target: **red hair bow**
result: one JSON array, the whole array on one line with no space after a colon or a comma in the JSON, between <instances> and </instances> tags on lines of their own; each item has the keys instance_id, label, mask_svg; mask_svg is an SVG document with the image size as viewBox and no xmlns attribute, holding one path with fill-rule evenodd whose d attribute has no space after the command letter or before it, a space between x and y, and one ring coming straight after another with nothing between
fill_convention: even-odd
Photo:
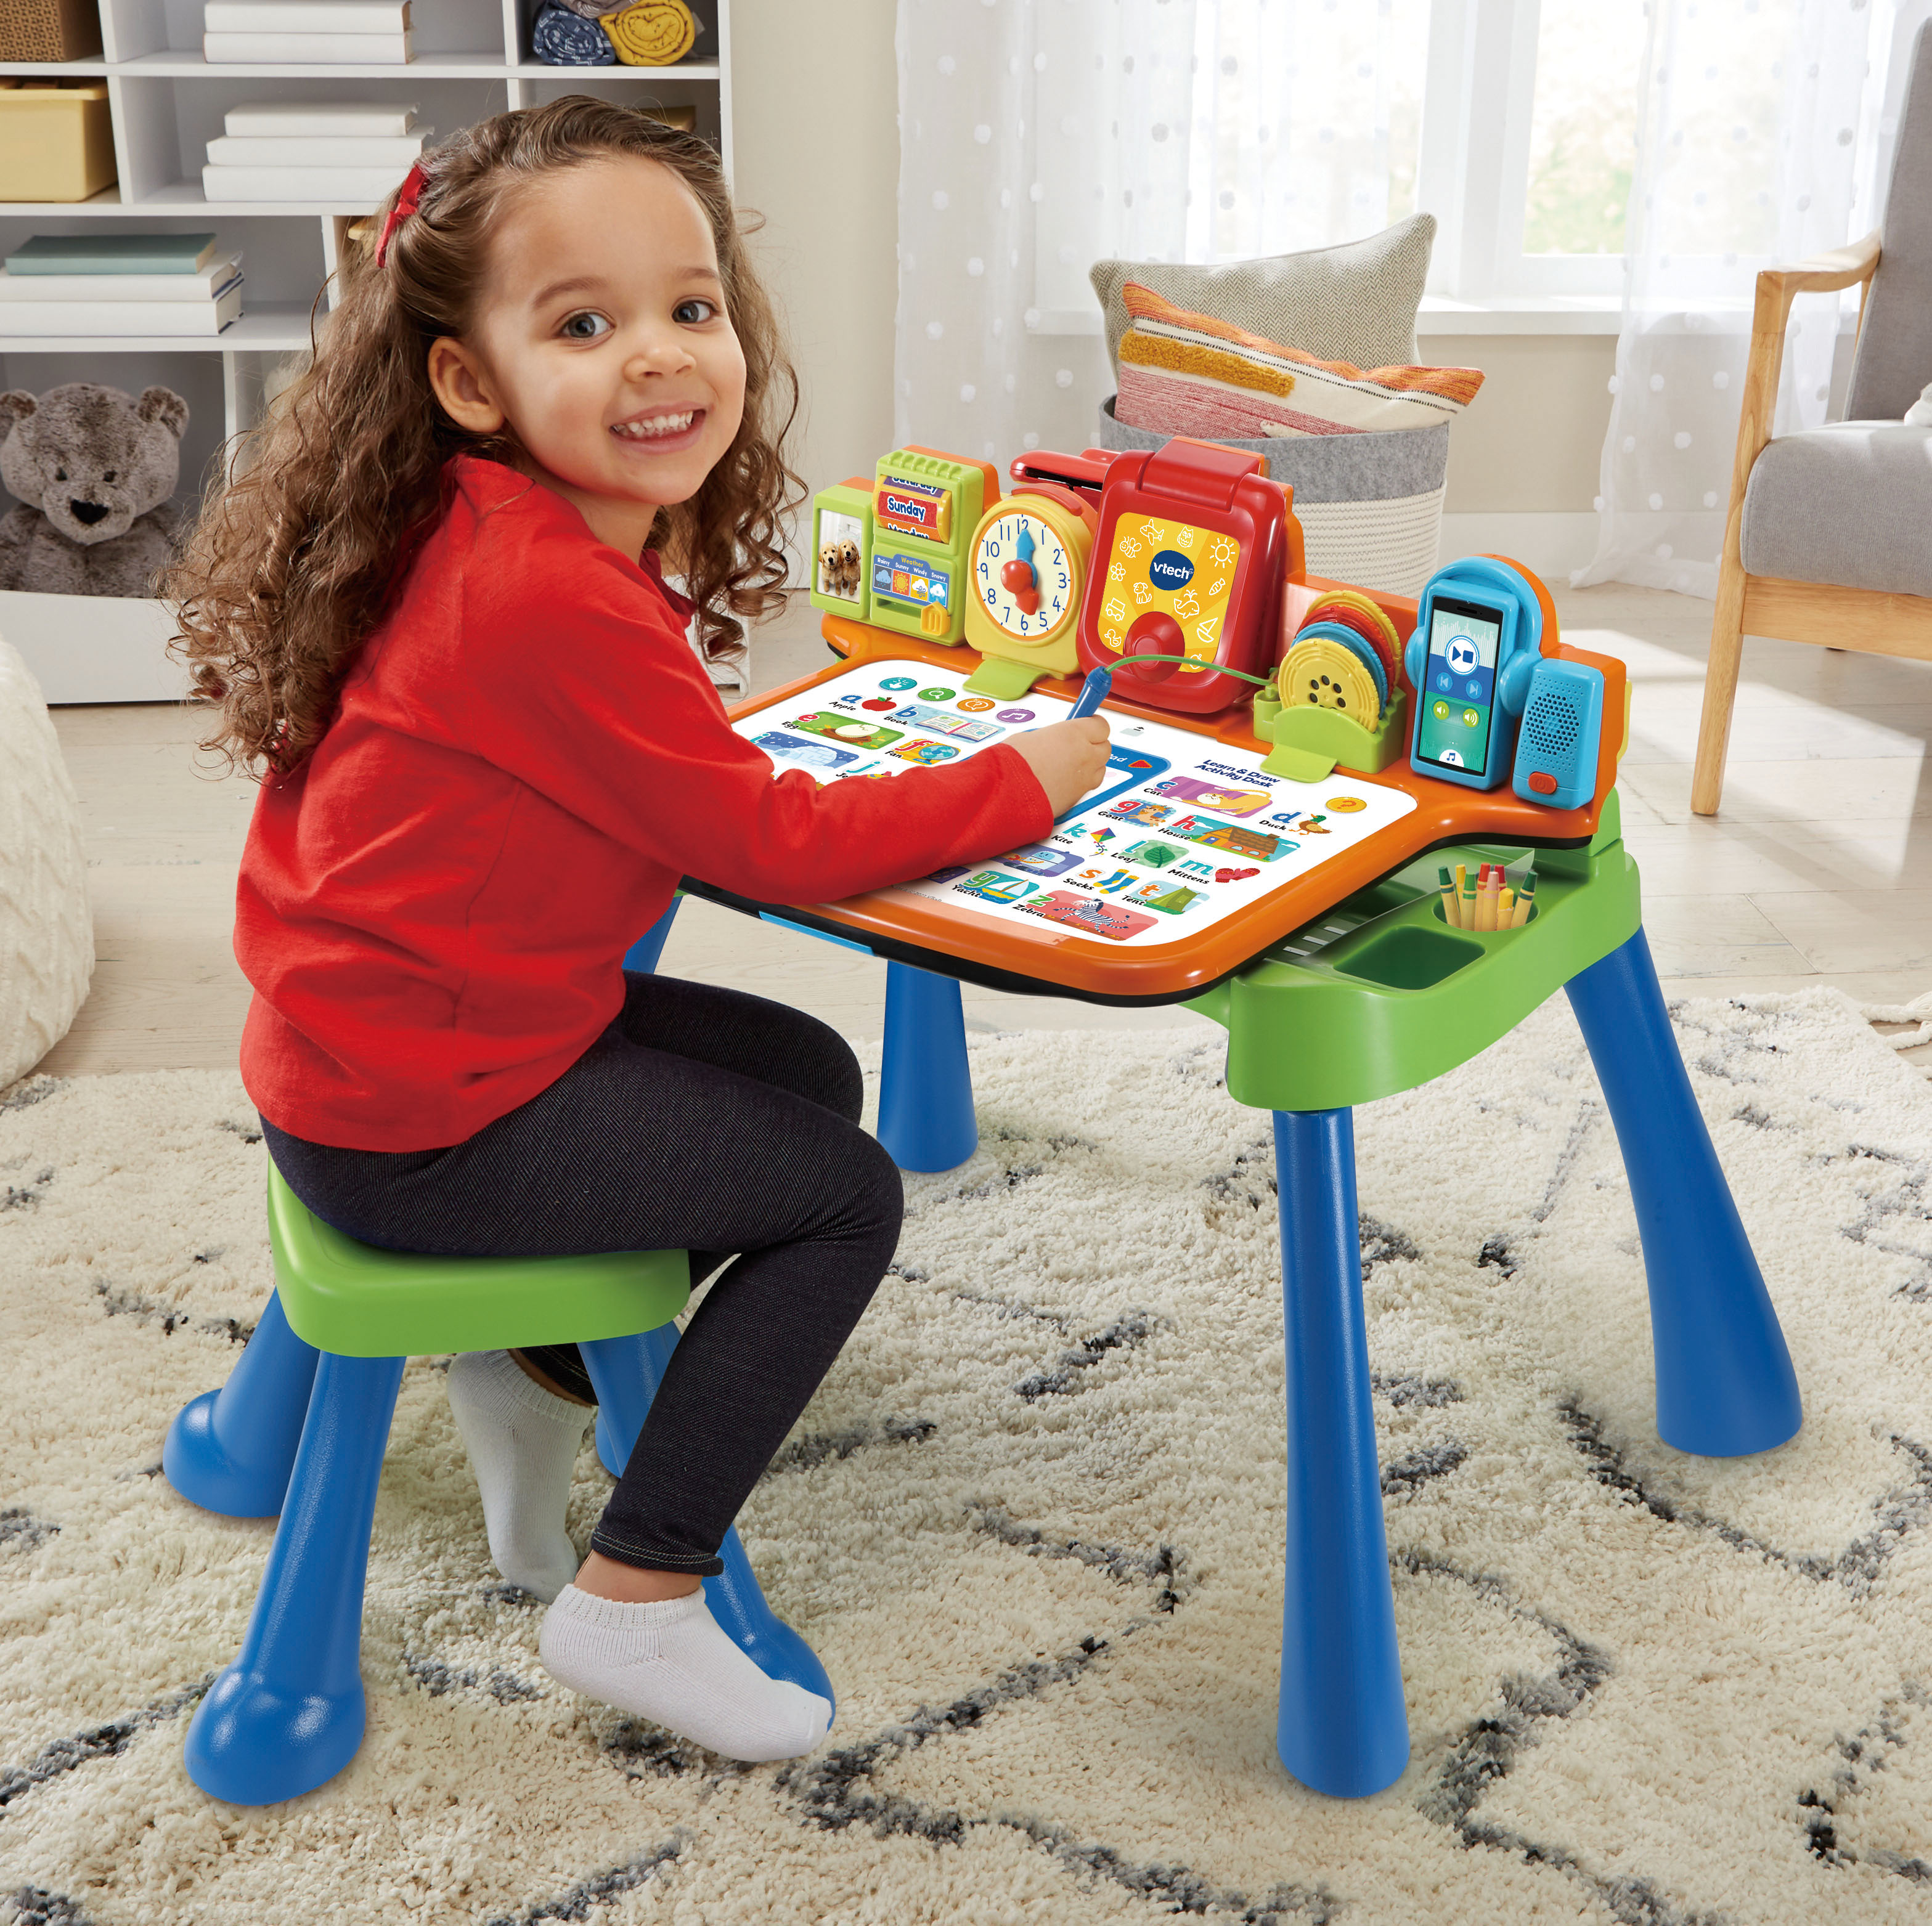
<instances>
[{"instance_id":1,"label":"red hair bow","mask_svg":"<svg viewBox=\"0 0 1932 1926\"><path fill-rule=\"evenodd\" d=\"M400 223L416 213L425 183L425 175L420 162L412 165L398 193L395 204L387 215L377 243L374 261L379 268L385 265L391 238Z\"/></svg>"}]
</instances>

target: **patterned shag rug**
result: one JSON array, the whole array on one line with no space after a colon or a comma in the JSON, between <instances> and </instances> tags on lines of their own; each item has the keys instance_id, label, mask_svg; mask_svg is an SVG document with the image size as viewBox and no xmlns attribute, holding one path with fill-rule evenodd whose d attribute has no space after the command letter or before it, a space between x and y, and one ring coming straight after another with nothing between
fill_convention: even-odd
<instances>
[{"instance_id":1,"label":"patterned shag rug","mask_svg":"<svg viewBox=\"0 0 1932 1926\"><path fill-rule=\"evenodd\" d=\"M983 1145L962 1171L915 1179L896 1272L741 1521L773 1601L821 1652L842 1697L826 1749L789 1767L733 1767L554 1686L536 1662L538 1608L496 1582L436 1360L407 1369L376 1514L363 1648L370 1735L339 1780L284 1808L238 1811L201 1796L180 1763L186 1718L241 1636L271 1531L194 1510L158 1475L160 1438L178 1405L224 1376L268 1288L259 1136L237 1080L210 1072L27 1083L0 1104L0 1337L10 1363L0 1468L0 1919L24 1922L592 1922L788 1926L1198 1919L1303 1926L1924 1922L1932 1901L1932 1091L1833 993L1678 1007L1680 1041L1786 1330L1806 1398L1800 1436L1758 1460L1698 1461L1657 1441L1643 1279L1621 1159L1579 1036L1561 998L1460 1073L1358 1116L1370 1345L1414 1757L1394 1788L1346 1804L1298 1788L1273 1754L1284 1494L1280 1298L1268 1120L1228 1101L1204 1033L1000 1035L975 1043ZM572 1512L581 1539L608 1484L586 1449Z\"/></svg>"}]
</instances>

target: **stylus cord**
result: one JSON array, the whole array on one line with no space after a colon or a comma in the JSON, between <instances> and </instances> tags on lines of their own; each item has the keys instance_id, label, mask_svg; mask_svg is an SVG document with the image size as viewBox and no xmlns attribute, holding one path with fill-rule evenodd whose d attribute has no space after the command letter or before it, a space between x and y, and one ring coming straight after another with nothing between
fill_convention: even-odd
<instances>
[{"instance_id":1,"label":"stylus cord","mask_svg":"<svg viewBox=\"0 0 1932 1926\"><path fill-rule=\"evenodd\" d=\"M1133 663L1165 663L1177 668L1185 666L1190 659L1154 653L1123 657L1103 665L1108 672ZM1218 663L1199 665L1212 668L1216 672L1245 680L1264 689L1273 685L1273 677L1260 677Z\"/></svg>"}]
</instances>

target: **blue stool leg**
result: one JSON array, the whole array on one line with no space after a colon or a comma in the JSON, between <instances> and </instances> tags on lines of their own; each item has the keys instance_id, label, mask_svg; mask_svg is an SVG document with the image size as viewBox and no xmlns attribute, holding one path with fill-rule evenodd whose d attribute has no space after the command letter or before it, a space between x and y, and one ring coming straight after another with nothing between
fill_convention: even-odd
<instances>
[{"instance_id":1,"label":"blue stool leg","mask_svg":"<svg viewBox=\"0 0 1932 1926\"><path fill-rule=\"evenodd\" d=\"M281 1510L310 1396L319 1353L292 1333L277 1295L274 1293L223 1387L193 1398L176 1416L164 1443L163 1469L170 1484L191 1502L214 1512L235 1517L268 1517Z\"/></svg>"},{"instance_id":2,"label":"blue stool leg","mask_svg":"<svg viewBox=\"0 0 1932 1926\"><path fill-rule=\"evenodd\" d=\"M622 960L622 968L629 972L641 974L654 974L674 922L680 899L674 894L668 907L655 924L632 945Z\"/></svg>"},{"instance_id":3,"label":"blue stool leg","mask_svg":"<svg viewBox=\"0 0 1932 1926\"><path fill-rule=\"evenodd\" d=\"M787 1679L836 1704L826 1669L803 1638L770 1610L734 1526L719 1548L724 1571L702 1581L712 1615L736 1645L770 1677ZM598 1397L601 1449L605 1414L620 1466L627 1462L678 1339L675 1326L666 1325L637 1337L582 1342L579 1346Z\"/></svg>"},{"instance_id":4,"label":"blue stool leg","mask_svg":"<svg viewBox=\"0 0 1932 1926\"><path fill-rule=\"evenodd\" d=\"M1652 1322L1658 1433L1665 1442L1686 1453L1723 1457L1756 1453L1786 1442L1802 1424L1802 1397L1782 1331L1688 1078L1641 927L1622 946L1571 980L1566 988L1606 1096L1629 1179L1646 1269Z\"/></svg>"},{"instance_id":5,"label":"blue stool leg","mask_svg":"<svg viewBox=\"0 0 1932 1926\"><path fill-rule=\"evenodd\" d=\"M878 1138L902 1170L934 1173L953 1169L969 1159L977 1145L977 1132L959 982L899 963L889 962Z\"/></svg>"},{"instance_id":6,"label":"blue stool leg","mask_svg":"<svg viewBox=\"0 0 1932 1926\"><path fill-rule=\"evenodd\" d=\"M361 1743L366 1718L358 1655L369 1541L380 1474L405 1360L353 1358L327 1353L321 1356L284 1507L240 1653L219 1676L196 1712L186 1739L185 1763L194 1782L213 1796L236 1805L259 1805L285 1801L326 1783L350 1761Z\"/></svg>"},{"instance_id":7,"label":"blue stool leg","mask_svg":"<svg viewBox=\"0 0 1932 1926\"><path fill-rule=\"evenodd\" d=\"M1352 1798L1378 1792L1399 1777L1408 1761L1409 1745L1386 1544L1366 1340L1351 1111L1274 1113L1284 1284L1288 1475L1282 1660L1276 1743L1284 1766L1301 1783L1324 1794Z\"/></svg>"}]
</instances>

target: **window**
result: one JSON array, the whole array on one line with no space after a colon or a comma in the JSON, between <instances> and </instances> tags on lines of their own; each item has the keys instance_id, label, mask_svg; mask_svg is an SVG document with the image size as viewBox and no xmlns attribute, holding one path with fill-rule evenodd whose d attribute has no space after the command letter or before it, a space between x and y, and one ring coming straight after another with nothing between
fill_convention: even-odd
<instances>
[{"instance_id":1,"label":"window","mask_svg":"<svg viewBox=\"0 0 1932 1926\"><path fill-rule=\"evenodd\" d=\"M1096 325L1085 269L1096 255L1213 263L1329 245L1364 237L1420 208L1438 217L1430 292L1484 306L1574 298L1592 305L1621 295L1627 213L1646 103L1668 115L1666 166L1694 170L1694 192L1666 197L1678 231L1658 241L1683 262L1708 260L1713 292L1736 285L1736 260L1772 249L1767 172L1786 87L1778 57L1804 0L1712 0L1670 10L1645 72L1652 22L1646 0L1196 0L1194 6L1141 9L1138 40L1130 45L1117 10L1058 7L1041 16L1041 67L1050 78L1080 73L1084 82L1042 115L1032 328L1048 333Z\"/></svg>"}]
</instances>

